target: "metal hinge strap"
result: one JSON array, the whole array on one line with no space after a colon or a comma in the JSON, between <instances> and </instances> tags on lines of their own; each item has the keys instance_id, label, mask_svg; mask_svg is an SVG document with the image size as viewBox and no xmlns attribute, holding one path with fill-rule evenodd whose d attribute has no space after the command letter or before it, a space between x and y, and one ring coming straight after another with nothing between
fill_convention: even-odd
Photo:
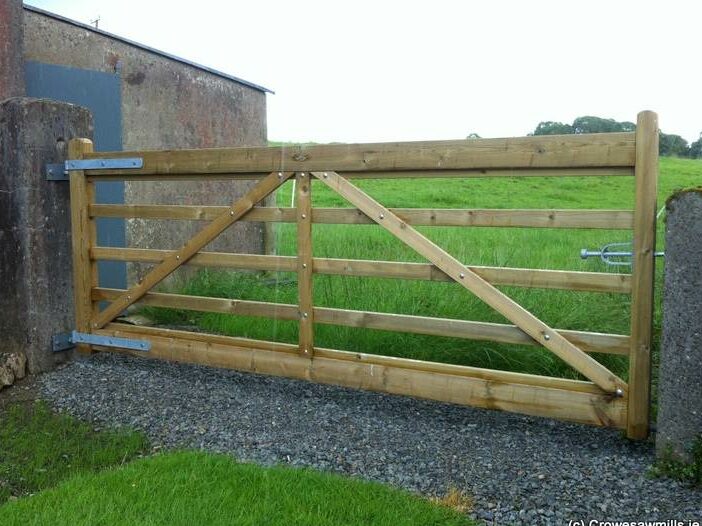
<instances>
[{"instance_id":1,"label":"metal hinge strap","mask_svg":"<svg viewBox=\"0 0 702 526\"><path fill-rule=\"evenodd\" d=\"M82 170L99 170L122 169L139 169L143 167L143 158L113 158L111 159L84 159L68 160L63 163L51 163L46 165L45 170L46 179L50 181L65 181L69 180L69 171Z\"/></svg>"},{"instance_id":2,"label":"metal hinge strap","mask_svg":"<svg viewBox=\"0 0 702 526\"><path fill-rule=\"evenodd\" d=\"M57 352L69 349L78 344L84 344L95 345L105 347L111 347L127 349L139 351L149 351L151 348L151 342L144 340L140 340L109 336L98 335L86 333L82 333L77 331L73 331L70 335L66 333L52 336L52 351Z\"/></svg>"}]
</instances>

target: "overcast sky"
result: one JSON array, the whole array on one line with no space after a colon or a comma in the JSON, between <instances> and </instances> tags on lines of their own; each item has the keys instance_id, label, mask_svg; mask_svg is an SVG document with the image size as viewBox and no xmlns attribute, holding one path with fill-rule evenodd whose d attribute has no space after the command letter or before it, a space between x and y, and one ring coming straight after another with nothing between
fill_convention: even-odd
<instances>
[{"instance_id":1,"label":"overcast sky","mask_svg":"<svg viewBox=\"0 0 702 526\"><path fill-rule=\"evenodd\" d=\"M463 138L473 131L484 137L526 135L542 120L571 121L579 115L592 115L635 121L637 111L649 108L659 113L662 130L696 141L702 129L702 4L699 0L515 1L500 0L350 1L218 1L178 2L159 0L29 0L29 4L87 23L99 16L102 29L265 86L277 92L268 96L268 135L273 140L357 142Z\"/></svg>"}]
</instances>

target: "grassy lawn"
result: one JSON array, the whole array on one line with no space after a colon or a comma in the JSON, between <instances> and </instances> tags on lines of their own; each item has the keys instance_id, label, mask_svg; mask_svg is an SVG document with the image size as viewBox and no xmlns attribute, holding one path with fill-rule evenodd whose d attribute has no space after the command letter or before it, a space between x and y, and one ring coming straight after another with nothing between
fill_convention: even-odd
<instances>
[{"instance_id":1,"label":"grassy lawn","mask_svg":"<svg viewBox=\"0 0 702 526\"><path fill-rule=\"evenodd\" d=\"M396 207L461 208L633 208L633 178L619 177L563 178L492 178L428 180L361 180L356 183L385 206ZM631 231L504 228L420 227L421 231L466 264L628 273L628 267L607 267L598 260L580 260L580 248L597 248L608 242L631 241ZM539 348L316 324L316 345L332 348L575 378L577 374L551 353ZM319 306L505 323L506 320L455 284L387 279L315 275L314 302ZM629 299L626 295L501 287L507 294L555 328L625 334L629 332ZM403 261L423 261L420 257L379 227L371 225L315 225L313 232L314 256L325 257ZM188 294L296 304L297 300L296 275L287 272L264 275L203 270L179 291ZM149 309L159 322L196 324L206 331L276 341L297 342L297 323L222 314ZM702 185L702 161L662 158L658 207L676 189ZM295 224L276 225L277 251L283 255L296 255ZM317 181L312 192L315 207L350 206ZM627 359L619 356L601 355L597 357L626 379ZM277 194L279 206L291 206L291 183L287 183ZM659 223L658 249L663 249L663 221ZM657 305L656 331L661 320ZM662 264L658 264L658 277L662 276Z\"/></svg>"},{"instance_id":2,"label":"grassy lawn","mask_svg":"<svg viewBox=\"0 0 702 526\"><path fill-rule=\"evenodd\" d=\"M467 525L474 524L463 515L446 507L438 506L416 496L378 484L353 480L314 471L281 467L263 468L254 465L237 463L227 456L196 452L178 452L135 461L119 469L107 470L97 474L78 475L41 494L10 503L0 508L1 524L104 525L220 525L359 525Z\"/></svg>"},{"instance_id":3,"label":"grassy lawn","mask_svg":"<svg viewBox=\"0 0 702 526\"><path fill-rule=\"evenodd\" d=\"M112 431L102 431L68 416L55 414L43 403L39 402L32 405L12 405L5 411L0 411L0 505L10 499L34 493L53 486L71 474L92 472L121 464L148 452L148 441L140 434L126 430Z\"/></svg>"}]
</instances>

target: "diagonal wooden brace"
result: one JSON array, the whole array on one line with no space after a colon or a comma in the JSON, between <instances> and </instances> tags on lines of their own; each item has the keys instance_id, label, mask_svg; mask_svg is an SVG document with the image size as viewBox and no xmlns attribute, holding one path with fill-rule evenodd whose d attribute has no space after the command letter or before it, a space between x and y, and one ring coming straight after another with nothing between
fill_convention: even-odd
<instances>
[{"instance_id":1,"label":"diagonal wooden brace","mask_svg":"<svg viewBox=\"0 0 702 526\"><path fill-rule=\"evenodd\" d=\"M167 257L149 273L145 277L142 281L125 292L98 315L91 326L96 329L101 328L114 319L125 309L143 297L146 293L196 254L225 230L249 211L259 202L271 193L292 176L294 172L274 172L267 176L242 197L233 203L230 208L215 219L192 238L181 248Z\"/></svg>"},{"instance_id":2,"label":"diagonal wooden brace","mask_svg":"<svg viewBox=\"0 0 702 526\"><path fill-rule=\"evenodd\" d=\"M605 391L618 395L623 396L627 389L626 383L594 359L585 353L539 319L478 275L402 220L396 215L335 172L313 172L313 175L403 242L435 265L454 280L512 322L535 340L558 356L571 366Z\"/></svg>"}]
</instances>

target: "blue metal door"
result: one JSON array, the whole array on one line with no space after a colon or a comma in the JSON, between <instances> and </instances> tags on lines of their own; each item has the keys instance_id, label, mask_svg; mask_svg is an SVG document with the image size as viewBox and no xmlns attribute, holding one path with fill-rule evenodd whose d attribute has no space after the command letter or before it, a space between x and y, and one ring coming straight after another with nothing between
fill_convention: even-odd
<instances>
[{"instance_id":1,"label":"blue metal door","mask_svg":"<svg viewBox=\"0 0 702 526\"><path fill-rule=\"evenodd\" d=\"M119 75L58 65L54 65L28 61L25 70L27 96L38 98L46 98L68 102L88 108L92 112L94 121L94 143L96 151L118 151L122 149L121 82ZM97 241L100 246L117 247L124 247L126 240L124 219L116 218L97 218ZM100 286L115 288L126 288L126 262L99 261L98 265L99 281ZM96 202L106 204L124 204L124 182L103 182L96 184Z\"/></svg>"}]
</instances>

